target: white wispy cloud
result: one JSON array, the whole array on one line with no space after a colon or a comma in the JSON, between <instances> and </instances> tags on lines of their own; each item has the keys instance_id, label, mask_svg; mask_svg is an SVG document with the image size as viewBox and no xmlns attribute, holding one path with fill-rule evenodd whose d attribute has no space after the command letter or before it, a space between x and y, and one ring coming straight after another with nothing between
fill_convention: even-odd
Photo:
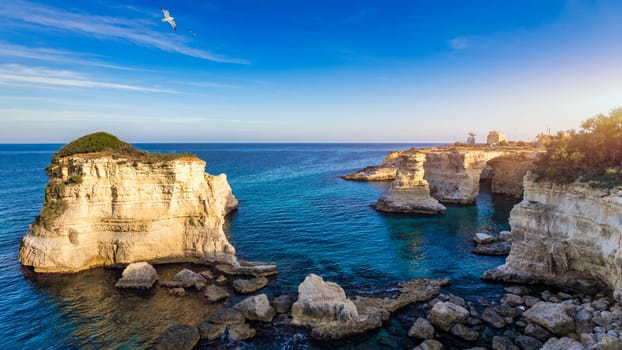
<instances>
[{"instance_id":1,"label":"white wispy cloud","mask_svg":"<svg viewBox=\"0 0 622 350\"><path fill-rule=\"evenodd\" d=\"M248 64L249 60L228 57L219 55L203 50L190 47L178 36L168 35L146 28L153 21L149 20L111 17L69 12L65 10L46 6L25 1L14 1L0 3L0 14L7 15L14 19L49 27L96 36L101 39L112 39L128 41L141 46L156 48L168 52L173 52L206 60L225 63Z\"/></svg>"},{"instance_id":2,"label":"white wispy cloud","mask_svg":"<svg viewBox=\"0 0 622 350\"><path fill-rule=\"evenodd\" d=\"M31 84L51 86L73 87L80 88L99 88L121 90L143 92L170 93L178 93L172 90L150 87L95 80L92 78L73 71L63 70L57 70L40 67L31 67L15 64L5 64L0 66L0 84L14 85L17 84Z\"/></svg>"},{"instance_id":3,"label":"white wispy cloud","mask_svg":"<svg viewBox=\"0 0 622 350\"><path fill-rule=\"evenodd\" d=\"M468 37L462 36L460 37L456 37L448 41L449 46L454 50L458 51L459 50L463 50L469 48L471 45L471 41Z\"/></svg>"},{"instance_id":4,"label":"white wispy cloud","mask_svg":"<svg viewBox=\"0 0 622 350\"><path fill-rule=\"evenodd\" d=\"M9 57L36 60L50 62L56 62L82 65L123 70L145 70L136 68L111 64L98 60L94 57L75 52L50 48L40 47L29 47L0 41L0 57Z\"/></svg>"}]
</instances>

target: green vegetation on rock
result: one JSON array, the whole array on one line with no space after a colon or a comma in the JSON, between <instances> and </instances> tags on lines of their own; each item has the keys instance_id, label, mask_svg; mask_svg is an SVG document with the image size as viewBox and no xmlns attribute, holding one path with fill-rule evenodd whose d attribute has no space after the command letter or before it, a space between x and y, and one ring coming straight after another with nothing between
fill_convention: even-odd
<instances>
[{"instance_id":1,"label":"green vegetation on rock","mask_svg":"<svg viewBox=\"0 0 622 350\"><path fill-rule=\"evenodd\" d=\"M581 131L570 130L548 137L547 151L537 162L534 171L539 180L546 180L564 184L575 181L590 182L594 187L609 188L622 186L622 108L616 108L607 115L600 114L583 122Z\"/></svg>"},{"instance_id":2,"label":"green vegetation on rock","mask_svg":"<svg viewBox=\"0 0 622 350\"><path fill-rule=\"evenodd\" d=\"M152 153L140 150L126 142L119 139L114 135L104 132L96 132L81 137L67 144L63 147L53 156L52 163L57 163L60 158L66 157L78 154L90 154L118 156L124 156L134 160L149 162L168 161L183 157L197 157L191 153L183 153L179 154L173 153Z\"/></svg>"}]
</instances>

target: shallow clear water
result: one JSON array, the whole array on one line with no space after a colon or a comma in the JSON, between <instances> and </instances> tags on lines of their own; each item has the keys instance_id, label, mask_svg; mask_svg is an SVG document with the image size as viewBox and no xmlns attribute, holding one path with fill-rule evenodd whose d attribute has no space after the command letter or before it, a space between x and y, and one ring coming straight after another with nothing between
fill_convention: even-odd
<instances>
[{"instance_id":1,"label":"shallow clear water","mask_svg":"<svg viewBox=\"0 0 622 350\"><path fill-rule=\"evenodd\" d=\"M503 263L504 258L477 256L470 253L472 234L479 231L497 232L508 228L507 219L514 201L491 195L483 188L477 199L477 205L461 207L450 206L444 215L433 217L412 217L380 214L370 207L387 189L387 184L343 181L339 176L381 161L389 151L427 145L368 144L148 144L137 146L151 151L174 152L193 152L206 161L209 173L226 173L235 195L240 201L239 210L230 217L227 233L239 256L250 260L277 261L280 273L271 281L266 291L272 296L282 293L293 293L306 274L313 272L342 285L348 294L374 291L397 281L418 277L448 277L454 282L448 291L470 300L496 297L502 287L481 282L478 278L484 270ZM211 310L202 302L199 292L184 298L169 297L161 287L147 293L117 291L113 286L120 270L97 269L73 275L37 276L19 265L17 254L21 238L40 209L47 180L44 169L59 145L0 145L0 322L0 340L5 349L118 348L124 349L143 348L167 326L180 322L197 323ZM405 331L395 319L382 330L368 336L327 347L358 348L375 347L379 339L390 338L398 348L397 340ZM249 347L270 349L327 346L285 336L264 336L260 335ZM158 267L162 279L179 271L181 264Z\"/></svg>"}]
</instances>

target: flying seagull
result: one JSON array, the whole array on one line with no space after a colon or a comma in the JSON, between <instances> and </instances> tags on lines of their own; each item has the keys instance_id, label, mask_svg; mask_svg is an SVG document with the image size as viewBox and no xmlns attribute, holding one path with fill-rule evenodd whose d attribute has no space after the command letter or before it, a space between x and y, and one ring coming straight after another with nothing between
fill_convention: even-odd
<instances>
[{"instance_id":1,"label":"flying seagull","mask_svg":"<svg viewBox=\"0 0 622 350\"><path fill-rule=\"evenodd\" d=\"M171 17L169 12L167 9L163 8L161 8L162 13L163 11L164 16L165 17L161 19L162 23L167 22L172 26L173 30L176 30L176 24L173 17Z\"/></svg>"}]
</instances>

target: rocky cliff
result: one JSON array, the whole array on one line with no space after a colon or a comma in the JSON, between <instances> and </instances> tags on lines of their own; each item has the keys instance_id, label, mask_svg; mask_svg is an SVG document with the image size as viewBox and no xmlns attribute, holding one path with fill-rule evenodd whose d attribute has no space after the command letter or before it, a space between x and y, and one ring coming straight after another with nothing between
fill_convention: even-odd
<instances>
[{"instance_id":1,"label":"rocky cliff","mask_svg":"<svg viewBox=\"0 0 622 350\"><path fill-rule=\"evenodd\" d=\"M234 249L224 236L223 227L226 214L238 205L224 174L216 176L205 173L205 162L193 156L162 160L155 159L137 159L130 155L102 153L89 153L57 158L48 169L49 182L46 188L45 201L40 215L30 227L21 244L19 258L23 265L32 266L38 272L74 272L98 266L125 264L139 261L162 262L191 261L216 261L235 262Z\"/></svg>"},{"instance_id":2,"label":"rocky cliff","mask_svg":"<svg viewBox=\"0 0 622 350\"><path fill-rule=\"evenodd\" d=\"M491 180L493 193L522 196L522 178L528 170L532 168L535 161L543 151L531 148L515 149L472 147L439 147L423 149L413 149L405 151L392 152L380 165L367 168L344 177L344 179L363 181L394 180L387 195L379 200L375 207L379 210L393 212L408 212L426 214L441 213L446 209L437 202L445 203L466 204L474 203L479 190L480 180Z\"/></svg>"},{"instance_id":3,"label":"rocky cliff","mask_svg":"<svg viewBox=\"0 0 622 350\"><path fill-rule=\"evenodd\" d=\"M511 213L510 221L513 245L505 264L486 272L482 278L490 280L530 283L541 283L580 287L590 286L596 283L613 289L616 300L622 300L622 194L617 190L595 189L584 183L575 183L567 185L559 185L548 182L535 182L529 173L524 180L525 191L523 201L515 206Z\"/></svg>"}]
</instances>

